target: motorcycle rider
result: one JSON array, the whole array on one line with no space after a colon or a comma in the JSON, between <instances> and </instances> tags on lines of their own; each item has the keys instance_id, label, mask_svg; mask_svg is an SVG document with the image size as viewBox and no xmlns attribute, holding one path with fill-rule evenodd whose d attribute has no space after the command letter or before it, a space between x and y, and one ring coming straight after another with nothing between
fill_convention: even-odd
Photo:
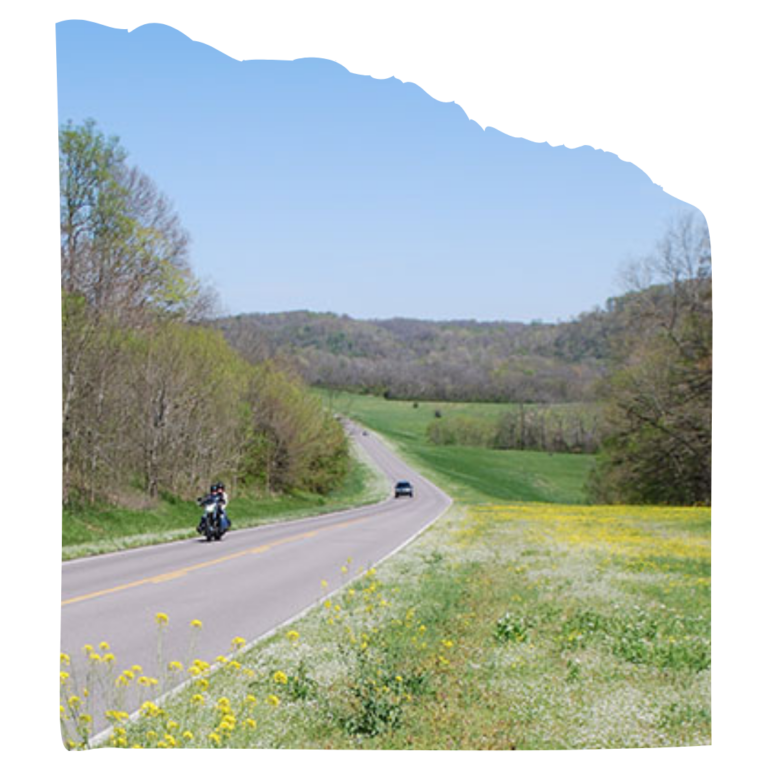
<instances>
[{"instance_id":1,"label":"motorcycle rider","mask_svg":"<svg viewBox=\"0 0 768 768\"><path fill-rule=\"evenodd\" d=\"M231 525L226 515L226 507L228 503L228 495L226 492L225 485L220 482L210 485L210 490L209 497L215 497L217 505L217 517L220 521L223 516L227 523L227 530ZM205 515L204 513L197 528L199 533L205 532ZM198 503L202 502L204 497L198 498Z\"/></svg>"}]
</instances>

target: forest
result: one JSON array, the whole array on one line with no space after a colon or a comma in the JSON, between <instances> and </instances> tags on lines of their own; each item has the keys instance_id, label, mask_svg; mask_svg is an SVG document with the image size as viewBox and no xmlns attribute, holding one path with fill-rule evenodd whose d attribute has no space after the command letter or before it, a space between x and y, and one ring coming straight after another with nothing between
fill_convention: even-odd
<instances>
[{"instance_id":1,"label":"forest","mask_svg":"<svg viewBox=\"0 0 768 768\"><path fill-rule=\"evenodd\" d=\"M91 120L80 125L66 124L60 130L62 344L62 498L66 507L103 502L131 505L138 498L151 501L164 493L191 499L215 479L272 492L303 490L324 493L340 485L349 467L346 438L341 425L324 410L297 374L273 361L248 362L229 345L220 332L204 323L215 312L216 295L197 280L189 265L189 238L170 202L147 175L131 164L118 138L105 136Z\"/></svg>"},{"instance_id":2,"label":"forest","mask_svg":"<svg viewBox=\"0 0 768 768\"><path fill-rule=\"evenodd\" d=\"M381 395L389 398L446 401L525 402L571 402L591 399L593 386L603 373L608 352L605 331L598 319L587 332L588 319L581 321L575 334L568 326L539 323L452 321L442 322L399 318L386 320L357 320L343 315L300 311L270 314L249 314L217 319L215 325L223 331L229 342L253 362L279 354L288 357L311 385Z\"/></svg>"}]
</instances>

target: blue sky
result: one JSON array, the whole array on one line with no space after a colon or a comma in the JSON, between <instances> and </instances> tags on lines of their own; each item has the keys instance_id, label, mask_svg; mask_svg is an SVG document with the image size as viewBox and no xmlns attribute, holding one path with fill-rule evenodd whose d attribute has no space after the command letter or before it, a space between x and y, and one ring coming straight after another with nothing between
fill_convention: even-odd
<instances>
[{"instance_id":1,"label":"blue sky","mask_svg":"<svg viewBox=\"0 0 768 768\"><path fill-rule=\"evenodd\" d=\"M666 194L637 167L607 152L541 145L478 126L455 104L437 102L414 84L350 74L341 64L319 59L238 62L163 25L147 25L129 33L87 22L67 21L57 25L59 122L94 117L103 131L118 135L135 163L150 175L173 201L192 237L192 263L200 276L214 283L228 312L306 309L344 313L361 318L403 316L439 319L461 318L524 320L569 318L619 292L618 270L629 259L647 254L672 217L690 207Z\"/></svg>"}]
</instances>

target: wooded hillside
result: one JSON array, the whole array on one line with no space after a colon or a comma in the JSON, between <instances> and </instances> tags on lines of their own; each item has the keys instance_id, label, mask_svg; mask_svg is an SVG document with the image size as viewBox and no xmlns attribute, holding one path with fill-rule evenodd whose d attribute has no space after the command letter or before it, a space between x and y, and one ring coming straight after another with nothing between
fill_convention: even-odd
<instances>
[{"instance_id":1,"label":"wooded hillside","mask_svg":"<svg viewBox=\"0 0 768 768\"><path fill-rule=\"evenodd\" d=\"M310 385L383 395L397 399L545 403L590 401L600 398L596 386L616 359L623 357L632 332L634 293L609 300L604 308L586 312L570 321L556 323L482 322L472 320L434 321L398 318L385 320L357 320L344 315L303 311L268 314L247 314L217 319L213 324L244 357L254 362L279 356L291 360Z\"/></svg>"},{"instance_id":2,"label":"wooded hillside","mask_svg":"<svg viewBox=\"0 0 768 768\"><path fill-rule=\"evenodd\" d=\"M593 386L605 370L609 355L609 333L601 315L587 316L573 323L525 325L521 323L462 321L439 322L407 319L357 320L341 315L300 311L275 314L251 314L219 319L215 323L232 345L253 362L279 355L290 359L310 384L406 399L461 401L567 402L593 399Z\"/></svg>"}]
</instances>

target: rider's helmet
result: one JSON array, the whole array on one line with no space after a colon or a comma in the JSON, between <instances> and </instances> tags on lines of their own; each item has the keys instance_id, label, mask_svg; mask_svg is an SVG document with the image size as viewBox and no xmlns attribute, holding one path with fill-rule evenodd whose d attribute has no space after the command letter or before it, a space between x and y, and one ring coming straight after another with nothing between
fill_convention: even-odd
<instances>
[{"instance_id":1,"label":"rider's helmet","mask_svg":"<svg viewBox=\"0 0 768 768\"><path fill-rule=\"evenodd\" d=\"M210 487L210 494L212 495L218 493L219 488L219 484L212 484Z\"/></svg>"},{"instance_id":2,"label":"rider's helmet","mask_svg":"<svg viewBox=\"0 0 768 768\"><path fill-rule=\"evenodd\" d=\"M225 486L223 483L219 482L216 485L217 492L224 492L225 490Z\"/></svg>"}]
</instances>

